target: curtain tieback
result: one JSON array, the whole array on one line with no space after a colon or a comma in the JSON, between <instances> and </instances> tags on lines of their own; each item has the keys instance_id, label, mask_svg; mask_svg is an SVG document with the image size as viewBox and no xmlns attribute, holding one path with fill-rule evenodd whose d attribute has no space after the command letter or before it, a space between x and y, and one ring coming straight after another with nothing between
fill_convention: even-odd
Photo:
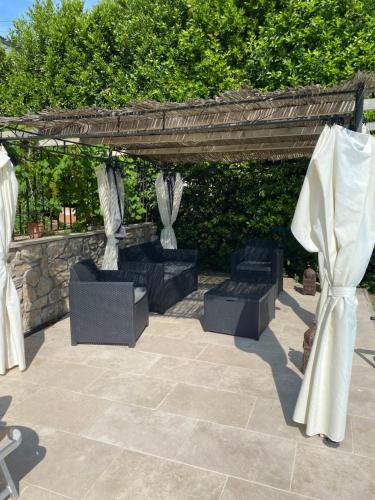
<instances>
[{"instance_id":1,"label":"curtain tieback","mask_svg":"<svg viewBox=\"0 0 375 500\"><path fill-rule=\"evenodd\" d=\"M114 235L109 235L111 236L107 236L107 244L113 245L117 245L118 244L118 240L117 239Z\"/></svg>"},{"instance_id":2,"label":"curtain tieback","mask_svg":"<svg viewBox=\"0 0 375 500\"><path fill-rule=\"evenodd\" d=\"M345 287L343 286L331 286L328 292L328 296L333 298L350 297L354 297L356 294L356 287L350 286Z\"/></svg>"},{"instance_id":3,"label":"curtain tieback","mask_svg":"<svg viewBox=\"0 0 375 500\"><path fill-rule=\"evenodd\" d=\"M5 258L0 258L0 267L4 267L8 266L7 257Z\"/></svg>"}]
</instances>

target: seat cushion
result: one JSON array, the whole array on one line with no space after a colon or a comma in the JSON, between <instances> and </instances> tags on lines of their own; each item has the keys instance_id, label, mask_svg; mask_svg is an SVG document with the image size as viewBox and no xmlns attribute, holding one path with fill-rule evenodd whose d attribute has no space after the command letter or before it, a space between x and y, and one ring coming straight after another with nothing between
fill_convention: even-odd
<instances>
[{"instance_id":1,"label":"seat cushion","mask_svg":"<svg viewBox=\"0 0 375 500\"><path fill-rule=\"evenodd\" d=\"M71 269L70 277L71 281L94 282L99 280L99 273L97 267L92 259L84 259L73 265Z\"/></svg>"},{"instance_id":2,"label":"seat cushion","mask_svg":"<svg viewBox=\"0 0 375 500\"><path fill-rule=\"evenodd\" d=\"M195 264L190 262L174 261L169 261L164 263L164 276L166 280L178 275L187 270L194 268Z\"/></svg>"},{"instance_id":3,"label":"seat cushion","mask_svg":"<svg viewBox=\"0 0 375 500\"><path fill-rule=\"evenodd\" d=\"M142 287L135 287L134 290L134 295L135 303L137 303L145 296L147 292L146 288Z\"/></svg>"},{"instance_id":4,"label":"seat cushion","mask_svg":"<svg viewBox=\"0 0 375 500\"><path fill-rule=\"evenodd\" d=\"M267 272L271 272L272 268L271 262L269 261L260 261L248 260L244 260L237 265L236 268L241 271L256 271Z\"/></svg>"}]
</instances>

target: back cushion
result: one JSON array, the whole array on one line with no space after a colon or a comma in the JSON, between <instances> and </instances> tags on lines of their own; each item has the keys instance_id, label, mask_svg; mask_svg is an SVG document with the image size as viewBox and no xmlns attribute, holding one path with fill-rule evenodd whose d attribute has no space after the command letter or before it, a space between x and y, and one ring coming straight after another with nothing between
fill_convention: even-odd
<instances>
[{"instance_id":1,"label":"back cushion","mask_svg":"<svg viewBox=\"0 0 375 500\"><path fill-rule=\"evenodd\" d=\"M267 262L271 260L271 254L272 256L270 249L266 248L254 247L247 246L246 249L246 258L247 260L260 261Z\"/></svg>"},{"instance_id":2,"label":"back cushion","mask_svg":"<svg viewBox=\"0 0 375 500\"><path fill-rule=\"evenodd\" d=\"M143 255L141 247L141 245L136 245L124 248L123 248L119 250L119 257L120 261L142 261L143 259Z\"/></svg>"},{"instance_id":3,"label":"back cushion","mask_svg":"<svg viewBox=\"0 0 375 500\"><path fill-rule=\"evenodd\" d=\"M139 245L136 245L124 248L120 250L120 261L130 261L153 262L163 262L164 259L162 253L150 242Z\"/></svg>"},{"instance_id":4,"label":"back cushion","mask_svg":"<svg viewBox=\"0 0 375 500\"><path fill-rule=\"evenodd\" d=\"M148 242L143 245L145 254L150 260L152 262L163 262L164 260L163 254L162 251L162 247L157 244L157 242Z\"/></svg>"},{"instance_id":5,"label":"back cushion","mask_svg":"<svg viewBox=\"0 0 375 500\"><path fill-rule=\"evenodd\" d=\"M72 266L71 271L71 281L79 281L90 282L97 281L99 273L97 267L94 262L94 261L90 259L86 259L79 262Z\"/></svg>"}]
</instances>

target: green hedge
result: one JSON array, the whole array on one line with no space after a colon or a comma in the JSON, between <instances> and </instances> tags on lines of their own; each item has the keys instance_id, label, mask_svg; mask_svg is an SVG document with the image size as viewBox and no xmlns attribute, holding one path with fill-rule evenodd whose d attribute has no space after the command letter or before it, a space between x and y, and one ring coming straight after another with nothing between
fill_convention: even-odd
<instances>
[{"instance_id":1,"label":"green hedge","mask_svg":"<svg viewBox=\"0 0 375 500\"><path fill-rule=\"evenodd\" d=\"M218 164L214 165L204 164L183 167L180 170L186 184L178 218L175 227L176 234L180 247L199 248L200 264L202 268L225 271L229 270L231 252L239 248L250 238L275 238L282 241L285 249L286 263L286 272L291 276L301 277L307 263L315 264L315 257L305 252L291 234L290 225L309 160L304 160L269 163Z\"/></svg>"},{"instance_id":2,"label":"green hedge","mask_svg":"<svg viewBox=\"0 0 375 500\"><path fill-rule=\"evenodd\" d=\"M276 238L283 242L285 257L285 270L287 275L301 280L305 268L308 262L317 270L317 255L306 252L291 234L290 226L308 164L308 159L269 163L250 163L223 165L201 164L179 168L186 184L175 229L180 248L198 248L200 267L204 269L229 271L231 252L241 247L248 238ZM362 283L371 291L375 291L375 253ZM155 208L154 217L160 227L160 219Z\"/></svg>"}]
</instances>

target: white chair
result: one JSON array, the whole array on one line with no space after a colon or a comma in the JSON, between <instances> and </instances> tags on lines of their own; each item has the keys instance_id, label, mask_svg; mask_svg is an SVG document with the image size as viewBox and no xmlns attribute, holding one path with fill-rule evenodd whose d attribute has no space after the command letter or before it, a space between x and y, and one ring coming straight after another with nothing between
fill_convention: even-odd
<instances>
[{"instance_id":1,"label":"white chair","mask_svg":"<svg viewBox=\"0 0 375 500\"><path fill-rule=\"evenodd\" d=\"M6 443L0 450L0 469L2 472L5 480L6 486L0 493L0 500L4 500L9 497L14 498L18 498L18 492L5 462L5 458L21 444L22 440L22 436L20 430L16 429L11 429L8 434L8 439Z\"/></svg>"}]
</instances>

